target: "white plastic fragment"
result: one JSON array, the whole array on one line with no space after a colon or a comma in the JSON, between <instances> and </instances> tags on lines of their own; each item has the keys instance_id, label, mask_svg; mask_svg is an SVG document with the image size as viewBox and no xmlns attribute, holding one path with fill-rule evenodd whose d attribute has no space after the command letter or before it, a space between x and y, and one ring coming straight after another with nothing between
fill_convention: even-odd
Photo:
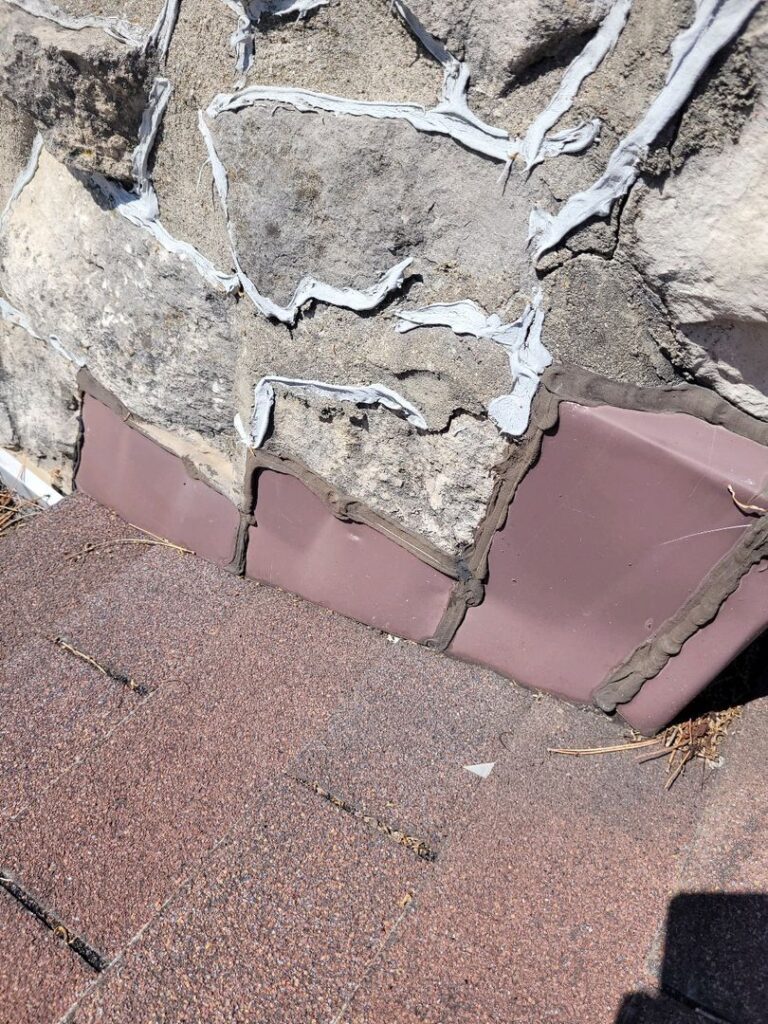
<instances>
[{"instance_id":1,"label":"white plastic fragment","mask_svg":"<svg viewBox=\"0 0 768 1024\"><path fill-rule=\"evenodd\" d=\"M301 309L307 302L316 301L357 311L365 311L376 308L389 294L401 288L405 269L413 262L412 257L408 257L384 273L378 282L364 289L334 286L307 276L299 281L288 305L283 307L262 294L244 270L238 258L228 212L228 181L226 169L218 155L212 134L203 114L200 110L198 116L198 126L206 145L216 188L222 208L226 218L233 260L239 281L244 291L259 311L264 315L290 325L295 323Z\"/></svg>"},{"instance_id":2,"label":"white plastic fragment","mask_svg":"<svg viewBox=\"0 0 768 1024\"><path fill-rule=\"evenodd\" d=\"M592 134L584 133L585 125L551 136L545 141L547 134L570 108L584 79L593 73L613 49L625 25L633 0L616 0L597 31L582 50L568 66L555 96L530 126L520 146L520 153L524 160L527 171L539 163L548 155L552 155L551 147L559 142L564 144L557 152L575 152L585 148L593 141L599 131L599 121L591 121ZM564 145L571 145L569 150Z\"/></svg>"},{"instance_id":3,"label":"white plastic fragment","mask_svg":"<svg viewBox=\"0 0 768 1024\"><path fill-rule=\"evenodd\" d=\"M121 18L90 15L78 17L69 15L48 0L5 0L5 2L22 10L29 15L50 21L70 30L99 29L118 41L133 47L144 46L146 38L144 30Z\"/></svg>"},{"instance_id":4,"label":"white plastic fragment","mask_svg":"<svg viewBox=\"0 0 768 1024\"><path fill-rule=\"evenodd\" d=\"M0 448L0 479L8 489L28 499L39 501L50 507L62 500L63 495L44 481L40 476L11 453Z\"/></svg>"},{"instance_id":5,"label":"white plastic fragment","mask_svg":"<svg viewBox=\"0 0 768 1024\"><path fill-rule=\"evenodd\" d=\"M531 301L519 319L505 325L496 314L489 315L473 301L468 300L447 304L437 304L420 309L399 311L395 314L401 321L395 328L401 333L423 326L447 326L457 335L469 335L490 340L502 346L507 353L513 382L512 392L493 400L488 407L489 414L502 432L511 436L519 436L526 430L530 416L530 407L537 388L540 375L553 360L541 339L544 313L541 308L542 292L537 288Z\"/></svg>"},{"instance_id":6,"label":"white plastic fragment","mask_svg":"<svg viewBox=\"0 0 768 1024\"><path fill-rule=\"evenodd\" d=\"M258 448L262 445L270 425L275 401L274 383L288 388L300 390L334 400L364 405L380 405L395 412L402 413L409 422L419 429L427 429L426 420L417 408L396 392L382 384L358 385L341 385L317 381L269 375L262 378L254 389L254 403L248 438L249 447Z\"/></svg>"},{"instance_id":7,"label":"white plastic fragment","mask_svg":"<svg viewBox=\"0 0 768 1024\"><path fill-rule=\"evenodd\" d=\"M482 763L462 766L465 770L477 776L482 779L486 779L489 777L495 766L495 762L488 763Z\"/></svg>"},{"instance_id":8,"label":"white plastic fragment","mask_svg":"<svg viewBox=\"0 0 768 1024\"><path fill-rule=\"evenodd\" d=\"M242 419L239 413L236 413L233 420L235 431L241 443L245 444L246 446L250 446L251 442L250 437L244 426Z\"/></svg>"},{"instance_id":9,"label":"white plastic fragment","mask_svg":"<svg viewBox=\"0 0 768 1024\"><path fill-rule=\"evenodd\" d=\"M703 0L690 27L678 35L671 48L673 56L666 83L635 128L621 140L610 156L605 172L591 187L570 197L546 226L540 218L535 259L556 246L576 228L593 216L607 217L615 201L627 193L638 177L640 165L650 146L670 120L683 106L701 75L719 50L733 39L761 0Z\"/></svg>"},{"instance_id":10,"label":"white plastic fragment","mask_svg":"<svg viewBox=\"0 0 768 1024\"><path fill-rule=\"evenodd\" d=\"M167 57L173 33L178 19L180 0L164 0L162 7L154 24L148 35L144 45L145 50L152 48L158 52L163 59Z\"/></svg>"}]
</instances>

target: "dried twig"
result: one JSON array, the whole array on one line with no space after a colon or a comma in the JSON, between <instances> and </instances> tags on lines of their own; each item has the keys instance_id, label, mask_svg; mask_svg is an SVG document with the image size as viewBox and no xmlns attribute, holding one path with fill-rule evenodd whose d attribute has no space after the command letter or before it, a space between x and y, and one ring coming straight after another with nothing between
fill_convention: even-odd
<instances>
[{"instance_id":1,"label":"dried twig","mask_svg":"<svg viewBox=\"0 0 768 1024\"><path fill-rule=\"evenodd\" d=\"M548 748L549 753L573 756L583 756L637 750L642 748L657 747L653 751L638 758L636 763L641 764L664 757L668 759L665 789L670 789L692 761L698 759L714 768L720 764L719 747L731 724L741 713L741 707L732 707L726 710L714 712L669 727L653 738L639 738L623 744L593 748Z\"/></svg>"},{"instance_id":2,"label":"dried twig","mask_svg":"<svg viewBox=\"0 0 768 1024\"><path fill-rule=\"evenodd\" d=\"M548 753L575 756L581 756L594 755L624 751L649 746L657 742L655 738L632 741L624 744L592 748L548 748Z\"/></svg>"},{"instance_id":3,"label":"dried twig","mask_svg":"<svg viewBox=\"0 0 768 1024\"><path fill-rule=\"evenodd\" d=\"M41 508L37 502L23 497L12 492L0 484L0 536L4 535L17 525L40 512Z\"/></svg>"},{"instance_id":4,"label":"dried twig","mask_svg":"<svg viewBox=\"0 0 768 1024\"><path fill-rule=\"evenodd\" d=\"M194 551L165 539L131 538L119 538L98 544L90 542L85 545L80 551L67 553L65 557L70 561L76 561L92 553L109 550L117 546L128 545L160 546L172 549L182 554L195 555Z\"/></svg>"},{"instance_id":5,"label":"dried twig","mask_svg":"<svg viewBox=\"0 0 768 1024\"><path fill-rule=\"evenodd\" d=\"M109 679L122 685L141 696L147 696L150 691L148 687L137 682L123 673L116 671L97 662L93 657L78 649L61 637L48 637L52 642L67 653L84 662Z\"/></svg>"}]
</instances>

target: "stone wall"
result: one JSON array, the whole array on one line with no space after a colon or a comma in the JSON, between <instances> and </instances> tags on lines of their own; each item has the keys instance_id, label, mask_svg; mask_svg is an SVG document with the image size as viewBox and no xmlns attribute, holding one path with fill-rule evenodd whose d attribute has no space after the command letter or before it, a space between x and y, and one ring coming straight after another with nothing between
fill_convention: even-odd
<instances>
[{"instance_id":1,"label":"stone wall","mask_svg":"<svg viewBox=\"0 0 768 1024\"><path fill-rule=\"evenodd\" d=\"M66 0L0 0L0 446L18 453L64 491L69 488L82 431L79 413L84 390L118 411L125 422L183 460L191 473L233 502L246 521L253 514L253 464L285 467L424 560L462 583L484 581L489 533L501 525L513 487L535 461L546 426L537 412L542 372L553 373L571 399L675 412L678 386L692 381L747 417L739 432L759 440L768 409L765 141L768 19L760 0L501 0L483 5L425 0L170 0ZM686 410L706 420L711 406L699 395Z\"/></svg>"}]
</instances>

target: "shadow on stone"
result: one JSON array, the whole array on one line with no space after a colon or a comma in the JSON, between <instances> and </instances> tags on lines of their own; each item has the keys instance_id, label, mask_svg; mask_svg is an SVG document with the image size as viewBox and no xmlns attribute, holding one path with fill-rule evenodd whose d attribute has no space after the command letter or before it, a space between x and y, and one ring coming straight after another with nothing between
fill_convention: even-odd
<instances>
[{"instance_id":1,"label":"shadow on stone","mask_svg":"<svg viewBox=\"0 0 768 1024\"><path fill-rule=\"evenodd\" d=\"M768 971L766 967L768 948L768 895L760 893L683 893L673 899L668 908L663 956L659 977L659 994L655 997L642 993L633 993L625 997L614 1024L677 1024L705 1020L721 1024L760 1024L765 1021L768 1004Z\"/></svg>"}]
</instances>

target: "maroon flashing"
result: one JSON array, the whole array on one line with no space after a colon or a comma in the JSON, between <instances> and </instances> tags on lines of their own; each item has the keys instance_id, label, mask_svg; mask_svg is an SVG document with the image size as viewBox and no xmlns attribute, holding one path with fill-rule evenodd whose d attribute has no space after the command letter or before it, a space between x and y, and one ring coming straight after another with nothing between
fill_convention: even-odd
<instances>
[{"instance_id":1,"label":"maroon flashing","mask_svg":"<svg viewBox=\"0 0 768 1024\"><path fill-rule=\"evenodd\" d=\"M249 531L246 576L277 586L381 630L420 642L434 633L447 606L454 582L369 526L340 521L319 498L295 477L264 469L258 476L255 524Z\"/></svg>"},{"instance_id":2,"label":"maroon flashing","mask_svg":"<svg viewBox=\"0 0 768 1024\"><path fill-rule=\"evenodd\" d=\"M737 590L722 606L716 618L704 629L700 629L684 646L679 655L671 659L659 675L648 681L633 700L617 709L624 719L642 734L652 735L673 718L700 692L706 683L717 675L753 640L763 632L768 621L768 571L755 566L743 578Z\"/></svg>"},{"instance_id":3,"label":"maroon flashing","mask_svg":"<svg viewBox=\"0 0 768 1024\"><path fill-rule=\"evenodd\" d=\"M174 542L190 548L202 557L221 565L228 565L234 558L240 519L238 511L231 502L201 481L190 476L182 460L126 424L121 417L86 393L83 404L84 436L76 482L77 488L118 513L126 521Z\"/></svg>"},{"instance_id":4,"label":"maroon flashing","mask_svg":"<svg viewBox=\"0 0 768 1024\"><path fill-rule=\"evenodd\" d=\"M521 484L503 529L495 536L490 553L488 582L484 604L470 609L449 650L458 657L490 666L524 684L586 703L607 674L683 605L717 561L729 551L752 521L739 512L727 490L731 483L740 499L749 501L768 481L768 448L685 414L636 412L612 407L588 408L562 402L558 431L544 439L540 460ZM768 602L745 619L729 613L718 626L718 657L685 655L685 672L676 680L674 659L658 682L626 712L627 719L648 728L662 725L715 676L723 660L735 654L768 623Z\"/></svg>"}]
</instances>

